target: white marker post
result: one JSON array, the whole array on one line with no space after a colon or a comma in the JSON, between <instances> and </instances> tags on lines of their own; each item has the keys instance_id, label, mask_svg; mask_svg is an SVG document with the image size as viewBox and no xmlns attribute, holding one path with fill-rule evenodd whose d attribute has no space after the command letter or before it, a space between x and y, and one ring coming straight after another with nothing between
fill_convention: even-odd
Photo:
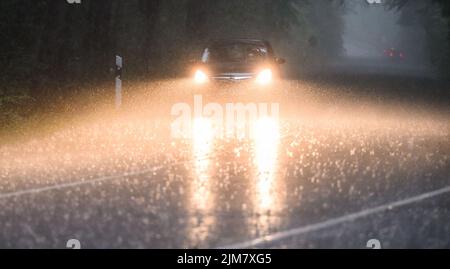
<instances>
[{"instance_id":1,"label":"white marker post","mask_svg":"<svg viewBox=\"0 0 450 269\"><path fill-rule=\"evenodd\" d=\"M119 109L121 107L122 101L122 82L121 78L123 65L123 61L121 56L116 56L116 65L115 88L115 103L116 109Z\"/></svg>"}]
</instances>

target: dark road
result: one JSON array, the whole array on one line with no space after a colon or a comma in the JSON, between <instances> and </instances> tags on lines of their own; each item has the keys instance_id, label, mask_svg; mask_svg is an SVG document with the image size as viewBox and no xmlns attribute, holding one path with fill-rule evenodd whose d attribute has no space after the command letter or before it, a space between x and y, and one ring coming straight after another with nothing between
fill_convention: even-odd
<instances>
[{"instance_id":1,"label":"dark road","mask_svg":"<svg viewBox=\"0 0 450 269\"><path fill-rule=\"evenodd\" d=\"M440 85L419 79L392 76L385 78L373 74L339 78L333 77L281 81L271 87L262 88L252 85L230 84L197 88L190 82L182 79L124 84L124 106L121 112L99 109L81 116L79 122L51 134L21 143L0 144L0 248L65 248L68 239L78 239L83 248L364 248L369 239L379 239L383 248L450 248L450 108L447 97L440 97L445 90ZM194 95L201 96L203 105L214 103L223 108L229 103L278 103L279 117L268 116L249 119L243 135L219 136L210 118L193 116L191 130L182 137L174 137L171 127L175 119L171 112L175 104L185 103L195 110Z\"/></svg>"}]
</instances>

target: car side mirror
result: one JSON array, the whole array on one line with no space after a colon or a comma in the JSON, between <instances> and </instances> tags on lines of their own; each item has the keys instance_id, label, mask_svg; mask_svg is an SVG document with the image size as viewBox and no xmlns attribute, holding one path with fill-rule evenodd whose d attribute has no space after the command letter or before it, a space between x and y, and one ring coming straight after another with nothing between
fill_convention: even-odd
<instances>
[{"instance_id":1,"label":"car side mirror","mask_svg":"<svg viewBox=\"0 0 450 269\"><path fill-rule=\"evenodd\" d=\"M283 58L276 58L275 61L276 63L281 65L286 63L286 60Z\"/></svg>"}]
</instances>

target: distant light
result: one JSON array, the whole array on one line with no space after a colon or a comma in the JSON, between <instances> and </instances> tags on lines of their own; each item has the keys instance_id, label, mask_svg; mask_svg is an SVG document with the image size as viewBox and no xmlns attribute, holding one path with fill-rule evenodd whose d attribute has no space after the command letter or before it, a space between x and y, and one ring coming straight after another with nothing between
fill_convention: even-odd
<instances>
[{"instance_id":1,"label":"distant light","mask_svg":"<svg viewBox=\"0 0 450 269\"><path fill-rule=\"evenodd\" d=\"M194 77L194 81L198 84L203 84L207 82L208 81L208 77L203 71L199 70L197 70Z\"/></svg>"},{"instance_id":2,"label":"distant light","mask_svg":"<svg viewBox=\"0 0 450 269\"><path fill-rule=\"evenodd\" d=\"M272 80L273 76L272 71L269 69L263 69L258 75L256 79L256 81L258 84L265 85L269 84Z\"/></svg>"}]
</instances>

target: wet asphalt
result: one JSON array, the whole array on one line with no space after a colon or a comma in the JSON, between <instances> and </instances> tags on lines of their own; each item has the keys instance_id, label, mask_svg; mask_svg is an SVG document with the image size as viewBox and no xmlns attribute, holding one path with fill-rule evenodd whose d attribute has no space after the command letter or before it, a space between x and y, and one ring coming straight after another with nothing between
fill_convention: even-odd
<instances>
[{"instance_id":1,"label":"wet asphalt","mask_svg":"<svg viewBox=\"0 0 450 269\"><path fill-rule=\"evenodd\" d=\"M341 74L281 80L266 88L250 83L223 83L198 86L187 79L173 79L124 83L124 104L120 111L109 109L94 111L79 115L76 122L49 134L17 143L9 143L0 145L0 248L66 248L67 239L78 239L83 248L214 248L237 246L255 248L366 248L367 240L378 239L383 248L450 248L450 193L444 189L450 187L450 105L444 86L427 79L394 76ZM201 97L203 106L214 104L222 110L225 122L227 104L278 104L279 114L245 118L245 124L228 133L216 128L215 119L195 113L194 96ZM190 109L189 127L178 135L173 133L173 125L177 118L172 111L177 104ZM429 197L420 196L437 190L445 191ZM391 203L407 201L399 207ZM379 211L371 209L388 205Z\"/></svg>"}]
</instances>

